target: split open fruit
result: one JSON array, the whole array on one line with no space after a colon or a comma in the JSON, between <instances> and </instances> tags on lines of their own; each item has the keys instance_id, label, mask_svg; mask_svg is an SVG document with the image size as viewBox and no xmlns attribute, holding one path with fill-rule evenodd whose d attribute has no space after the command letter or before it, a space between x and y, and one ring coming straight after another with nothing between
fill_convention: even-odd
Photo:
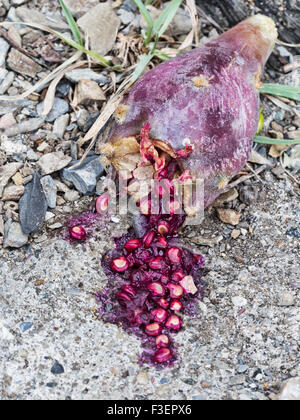
<instances>
[{"instance_id":1,"label":"split open fruit","mask_svg":"<svg viewBox=\"0 0 300 420\"><path fill-rule=\"evenodd\" d=\"M98 294L101 316L108 321L117 323L143 339L145 349L144 359L159 363L171 363L176 355L175 346L171 336L182 329L182 315L189 314L191 302L201 298L203 290L201 276L204 259L172 241L188 215L193 218L199 209L193 207L191 200L195 194L193 187L197 179L203 180L203 189L199 197L203 209L210 205L245 164L250 155L253 138L258 127L260 77L264 66L274 46L277 35L275 24L270 18L256 14L207 44L159 65L144 75L131 89L115 113L115 120L106 143L102 148L106 164L112 164L127 182L127 193L136 200L141 212L138 228L116 241L116 248L103 258L103 266L109 278L110 288ZM145 181L155 180L150 191L144 192L139 186ZM107 202L104 198L97 201L100 209L106 208ZM178 188L188 181L192 184L192 189ZM106 310L109 301L114 310ZM152 198L156 192L156 203Z\"/></svg>"}]
</instances>

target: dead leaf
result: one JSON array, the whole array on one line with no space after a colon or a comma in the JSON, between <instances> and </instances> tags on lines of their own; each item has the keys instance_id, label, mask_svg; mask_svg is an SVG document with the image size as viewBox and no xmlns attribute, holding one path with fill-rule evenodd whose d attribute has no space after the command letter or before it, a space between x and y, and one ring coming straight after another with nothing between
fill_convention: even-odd
<instances>
[{"instance_id":1,"label":"dead leaf","mask_svg":"<svg viewBox=\"0 0 300 420\"><path fill-rule=\"evenodd\" d=\"M251 155L249 159L248 160L249 162L258 164L263 165L273 166L273 165L269 160L265 158L253 149L252 150Z\"/></svg>"}]
</instances>

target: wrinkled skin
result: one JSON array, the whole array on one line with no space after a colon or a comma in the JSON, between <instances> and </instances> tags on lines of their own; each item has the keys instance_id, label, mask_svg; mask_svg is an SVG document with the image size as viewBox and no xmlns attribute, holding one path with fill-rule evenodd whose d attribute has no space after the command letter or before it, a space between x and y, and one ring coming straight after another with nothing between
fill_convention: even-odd
<instances>
[{"instance_id":1,"label":"wrinkled skin","mask_svg":"<svg viewBox=\"0 0 300 420\"><path fill-rule=\"evenodd\" d=\"M187 144L191 144L195 150L180 162L182 169L189 169L192 174L204 180L204 208L212 203L222 191L230 179L238 173L245 164L250 155L254 136L257 130L259 114L259 77L264 65L272 50L277 35L274 23L268 18L259 15L243 22L210 43L161 64L144 75L131 89L116 113L116 120L110 134L109 142L113 143L122 138L138 135L143 125L149 122L151 129L149 137L167 142L174 151L182 150Z\"/></svg>"}]
</instances>

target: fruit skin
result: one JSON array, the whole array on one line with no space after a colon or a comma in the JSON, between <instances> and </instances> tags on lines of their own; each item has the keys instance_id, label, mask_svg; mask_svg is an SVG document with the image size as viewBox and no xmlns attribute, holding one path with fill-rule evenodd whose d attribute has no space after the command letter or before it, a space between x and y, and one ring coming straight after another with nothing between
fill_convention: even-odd
<instances>
[{"instance_id":1,"label":"fruit skin","mask_svg":"<svg viewBox=\"0 0 300 420\"><path fill-rule=\"evenodd\" d=\"M270 18L260 15L256 15L239 24L208 44L164 62L144 75L131 89L121 104L123 119L117 118L110 134L109 142L114 143L121 138L138 135L145 124L151 125L150 138L160 140L168 144L175 152L184 149L186 145L193 145L193 152L186 157L180 158L182 170L189 169L193 175L204 180L204 208L212 203L223 190L229 180L239 172L250 156L253 138L257 130L259 115L259 76L274 46L277 35L275 24Z\"/></svg>"}]
</instances>

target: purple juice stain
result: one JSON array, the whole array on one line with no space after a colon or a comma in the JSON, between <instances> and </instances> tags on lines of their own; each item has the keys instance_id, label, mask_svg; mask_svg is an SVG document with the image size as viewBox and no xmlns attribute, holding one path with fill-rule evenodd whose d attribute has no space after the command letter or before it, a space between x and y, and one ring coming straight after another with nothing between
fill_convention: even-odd
<instances>
[{"instance_id":1,"label":"purple juice stain","mask_svg":"<svg viewBox=\"0 0 300 420\"><path fill-rule=\"evenodd\" d=\"M109 280L109 286L98 292L95 296L99 306L98 315L101 320L120 326L129 334L133 335L141 340L143 351L139 358L139 362L157 366L172 366L178 358L178 347L175 340L176 334L183 328L185 316L196 317L198 312L196 303L203 298L204 286L202 279L204 260L202 256L180 245L178 238L178 230L183 224L186 217L185 213L169 215L163 214L161 199L159 214L140 215L139 220L135 220L134 227L126 234L115 240L115 247L102 257L102 267ZM64 236L70 243L87 240L92 237L96 228L108 222L104 214L100 214L95 210L74 217L69 220ZM176 170L176 164L172 160L168 167L169 175L173 176ZM191 283L192 287L189 291L189 286L183 286Z\"/></svg>"}]
</instances>

